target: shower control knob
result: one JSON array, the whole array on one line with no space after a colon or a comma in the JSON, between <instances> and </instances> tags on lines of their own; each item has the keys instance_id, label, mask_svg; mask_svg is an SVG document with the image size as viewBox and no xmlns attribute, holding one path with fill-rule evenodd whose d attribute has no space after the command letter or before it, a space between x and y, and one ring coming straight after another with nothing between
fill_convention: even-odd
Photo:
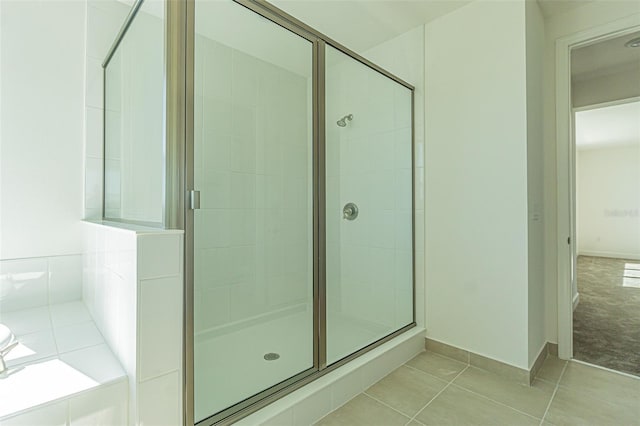
<instances>
[{"instance_id":1,"label":"shower control knob","mask_svg":"<svg viewBox=\"0 0 640 426\"><path fill-rule=\"evenodd\" d=\"M357 218L358 214L358 208L356 204L350 202L346 204L343 208L343 218L347 220L354 220Z\"/></svg>"}]
</instances>

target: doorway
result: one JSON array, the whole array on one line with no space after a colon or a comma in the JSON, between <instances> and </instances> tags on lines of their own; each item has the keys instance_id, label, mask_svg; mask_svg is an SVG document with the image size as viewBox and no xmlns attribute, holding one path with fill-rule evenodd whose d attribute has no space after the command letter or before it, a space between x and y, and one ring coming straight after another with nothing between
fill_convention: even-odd
<instances>
[{"instance_id":1,"label":"doorway","mask_svg":"<svg viewBox=\"0 0 640 426\"><path fill-rule=\"evenodd\" d=\"M574 62L573 54L581 49L597 49L599 45L622 42L621 48L631 52L634 47L624 47L624 43L636 38L635 32L640 31L640 27L637 16L625 19L558 40L557 46L556 103L557 171L558 175L557 194L557 238L558 262L557 273L558 285L557 289L558 305L558 350L560 358L571 359L577 353L574 344L574 311L582 302L585 309L584 296L578 292L579 270L582 258L578 258L580 239L577 231L580 222L577 212L577 193L579 166L576 161L578 154L576 148L576 120L573 113L613 106L626 98L638 97L640 92L625 95L613 89L614 84L624 81L614 74L628 71L628 75L634 77L635 86L640 88L636 73L630 71L631 65L618 63L607 70L600 69L605 62L603 58L592 62L593 69L587 70L579 79L574 79L576 72L580 70L580 63ZM599 209L602 217L605 213L614 217L616 208ZM613 84L603 84L607 77Z\"/></svg>"},{"instance_id":2,"label":"doorway","mask_svg":"<svg viewBox=\"0 0 640 426\"><path fill-rule=\"evenodd\" d=\"M579 108L574 111L576 175L575 183L576 215L576 276L573 299L573 346L575 359L623 372L640 376L640 215L640 102L633 98L607 104Z\"/></svg>"}]
</instances>

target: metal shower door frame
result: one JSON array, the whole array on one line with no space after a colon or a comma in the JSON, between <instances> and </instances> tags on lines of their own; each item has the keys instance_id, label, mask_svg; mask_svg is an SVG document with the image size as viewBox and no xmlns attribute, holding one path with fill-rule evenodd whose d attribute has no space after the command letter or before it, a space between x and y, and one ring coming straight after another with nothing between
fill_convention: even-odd
<instances>
[{"instance_id":1,"label":"metal shower door frame","mask_svg":"<svg viewBox=\"0 0 640 426\"><path fill-rule=\"evenodd\" d=\"M412 265L415 266L415 157L414 87L408 83L263 0L232 0L237 4L246 8L312 43L313 49L312 103L313 107L313 178L313 304L314 308L313 325L313 367L296 375L199 422L198 425L230 424L254 412L345 364L415 326L415 273L412 269L413 311L411 323L353 353L337 362L327 366L326 351L326 230L325 210L326 204L325 167L325 46L329 45L410 90L411 96L412 241ZM188 193L194 189L194 124L195 0L166 0L166 22L167 72L166 91L167 113L167 179L171 176L182 185L180 189L167 182L166 203L177 207L173 209L166 207L165 227L184 229L184 352L183 406L185 426L194 424L194 276L194 211L189 208Z\"/></svg>"}]
</instances>

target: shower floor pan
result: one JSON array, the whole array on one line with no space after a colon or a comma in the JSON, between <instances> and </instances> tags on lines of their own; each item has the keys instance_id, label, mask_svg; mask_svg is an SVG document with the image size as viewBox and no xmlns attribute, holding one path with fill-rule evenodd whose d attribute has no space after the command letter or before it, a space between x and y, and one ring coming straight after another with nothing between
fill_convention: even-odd
<instances>
[{"instance_id":1,"label":"shower floor pan","mask_svg":"<svg viewBox=\"0 0 640 426\"><path fill-rule=\"evenodd\" d=\"M306 309L279 316L224 333L204 333L196 337L194 350L195 364L195 418L199 421L265 389L289 378L313 366L313 341L312 316ZM332 334L327 337L328 343L327 359L329 363L337 361L383 336L378 332L373 331L374 327L332 314L328 318L327 328ZM278 354L277 359L269 360L264 358L274 358L272 354Z\"/></svg>"}]
</instances>

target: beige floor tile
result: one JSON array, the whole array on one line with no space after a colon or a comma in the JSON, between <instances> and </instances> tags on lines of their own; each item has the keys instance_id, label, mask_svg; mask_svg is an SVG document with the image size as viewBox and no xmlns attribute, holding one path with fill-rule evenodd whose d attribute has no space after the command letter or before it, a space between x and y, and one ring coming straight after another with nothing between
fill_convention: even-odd
<instances>
[{"instance_id":1,"label":"beige floor tile","mask_svg":"<svg viewBox=\"0 0 640 426\"><path fill-rule=\"evenodd\" d=\"M514 408L525 413L541 419L552 396L555 386L551 383L535 380L532 386L522 385L510 380L501 378L491 373L472 367L470 367L455 379L453 383L466 389L473 391L496 401Z\"/></svg>"},{"instance_id":2,"label":"beige floor tile","mask_svg":"<svg viewBox=\"0 0 640 426\"><path fill-rule=\"evenodd\" d=\"M369 395L381 401L399 411L411 417L414 415L423 407L439 392L448 384L446 382L421 371L404 366L402 366L381 380L365 391Z\"/></svg>"},{"instance_id":3,"label":"beige floor tile","mask_svg":"<svg viewBox=\"0 0 640 426\"><path fill-rule=\"evenodd\" d=\"M408 422L407 426L424 426L423 424L419 422L414 419L415 420L412 420L409 424Z\"/></svg>"},{"instance_id":4,"label":"beige floor tile","mask_svg":"<svg viewBox=\"0 0 640 426\"><path fill-rule=\"evenodd\" d=\"M560 386L551 404L545 420L553 424L562 425L640 425L640 398L633 407L618 400L612 399L607 400L595 398L587 393L571 388L567 388Z\"/></svg>"},{"instance_id":5,"label":"beige floor tile","mask_svg":"<svg viewBox=\"0 0 640 426\"><path fill-rule=\"evenodd\" d=\"M538 425L540 420L527 416L512 409L496 403L454 385L451 385L424 409L420 412L416 418L426 425L533 425Z\"/></svg>"},{"instance_id":6,"label":"beige floor tile","mask_svg":"<svg viewBox=\"0 0 640 426\"><path fill-rule=\"evenodd\" d=\"M342 407L321 419L316 425L355 426L392 426L396 425L400 426L404 425L411 419L361 393Z\"/></svg>"},{"instance_id":7,"label":"beige floor tile","mask_svg":"<svg viewBox=\"0 0 640 426\"><path fill-rule=\"evenodd\" d=\"M406 363L408 365L448 381L450 381L466 367L466 364L452 359L441 356L432 352L427 351L421 353Z\"/></svg>"},{"instance_id":8,"label":"beige floor tile","mask_svg":"<svg viewBox=\"0 0 640 426\"><path fill-rule=\"evenodd\" d=\"M640 379L633 378L598 368L575 362L569 362L563 376L560 381L560 386L565 387L583 392L596 399L611 399L629 405L640 406Z\"/></svg>"},{"instance_id":9,"label":"beige floor tile","mask_svg":"<svg viewBox=\"0 0 640 426\"><path fill-rule=\"evenodd\" d=\"M563 369L567 362L566 360L562 360L552 355L548 355L537 375L537 378L545 380L553 383L557 383L559 379Z\"/></svg>"}]
</instances>

